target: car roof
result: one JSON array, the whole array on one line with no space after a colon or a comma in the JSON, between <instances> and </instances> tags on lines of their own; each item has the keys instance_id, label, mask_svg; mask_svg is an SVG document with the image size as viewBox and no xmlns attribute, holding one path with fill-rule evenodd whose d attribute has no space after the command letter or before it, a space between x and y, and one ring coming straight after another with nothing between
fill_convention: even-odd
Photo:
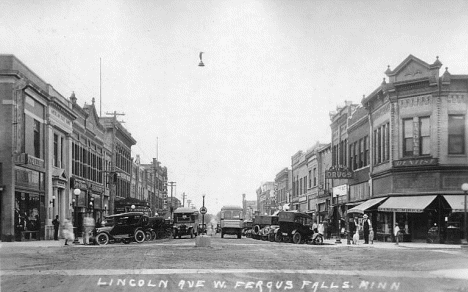
<instances>
[{"instance_id":1,"label":"car roof","mask_svg":"<svg viewBox=\"0 0 468 292\"><path fill-rule=\"evenodd\" d=\"M106 217L106 218L110 218L126 216L145 215L144 214L143 212L129 212L125 213L115 214L107 216Z\"/></svg>"},{"instance_id":2,"label":"car roof","mask_svg":"<svg viewBox=\"0 0 468 292\"><path fill-rule=\"evenodd\" d=\"M196 209L189 208L185 208L181 207L183 208L178 208L172 213L198 213L198 210Z\"/></svg>"}]
</instances>

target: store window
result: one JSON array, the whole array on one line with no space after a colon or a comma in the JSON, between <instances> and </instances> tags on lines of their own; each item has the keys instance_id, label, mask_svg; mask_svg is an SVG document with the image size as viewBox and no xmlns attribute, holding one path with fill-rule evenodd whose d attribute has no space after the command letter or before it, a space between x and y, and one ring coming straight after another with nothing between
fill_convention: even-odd
<instances>
[{"instance_id":1,"label":"store window","mask_svg":"<svg viewBox=\"0 0 468 292\"><path fill-rule=\"evenodd\" d=\"M45 219L44 216L45 212L44 199L43 195L20 192L15 192L15 236L18 241L21 237L21 231L38 231L41 237L43 233Z\"/></svg>"},{"instance_id":2,"label":"store window","mask_svg":"<svg viewBox=\"0 0 468 292\"><path fill-rule=\"evenodd\" d=\"M448 154L465 154L465 115L449 115L448 124Z\"/></svg>"}]
</instances>

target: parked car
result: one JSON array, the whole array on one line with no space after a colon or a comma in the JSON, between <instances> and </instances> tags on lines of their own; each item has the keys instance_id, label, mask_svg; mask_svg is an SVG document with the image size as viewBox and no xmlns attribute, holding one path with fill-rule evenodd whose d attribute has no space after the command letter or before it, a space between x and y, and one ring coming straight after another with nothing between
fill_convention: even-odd
<instances>
[{"instance_id":1,"label":"parked car","mask_svg":"<svg viewBox=\"0 0 468 292\"><path fill-rule=\"evenodd\" d=\"M105 245L111 242L121 242L128 244L134 241L138 243L145 241L146 237L145 231L149 221L149 217L140 212L131 212L112 215L106 217L103 226L95 229L94 234L95 232L94 242L100 245Z\"/></svg>"},{"instance_id":2,"label":"parked car","mask_svg":"<svg viewBox=\"0 0 468 292\"><path fill-rule=\"evenodd\" d=\"M323 244L323 235L319 233L315 233L312 229L312 217L305 213L300 212L296 211L286 211L279 213L278 221L279 227L276 231L275 236L275 241L280 242L292 242L296 244L304 243Z\"/></svg>"},{"instance_id":3,"label":"parked car","mask_svg":"<svg viewBox=\"0 0 468 292\"><path fill-rule=\"evenodd\" d=\"M243 225L242 235L246 236L247 237L251 237L251 231L253 227L253 221L251 220L244 220Z\"/></svg>"},{"instance_id":4,"label":"parked car","mask_svg":"<svg viewBox=\"0 0 468 292\"><path fill-rule=\"evenodd\" d=\"M270 229L272 228L276 228L278 225L278 216L276 215L258 215L254 217L253 225L254 225L252 233L252 238L257 239L268 240L270 236Z\"/></svg>"},{"instance_id":5,"label":"parked car","mask_svg":"<svg viewBox=\"0 0 468 292\"><path fill-rule=\"evenodd\" d=\"M206 224L199 223L198 226L197 234L199 235L202 234L206 234L207 230L206 228Z\"/></svg>"}]
</instances>

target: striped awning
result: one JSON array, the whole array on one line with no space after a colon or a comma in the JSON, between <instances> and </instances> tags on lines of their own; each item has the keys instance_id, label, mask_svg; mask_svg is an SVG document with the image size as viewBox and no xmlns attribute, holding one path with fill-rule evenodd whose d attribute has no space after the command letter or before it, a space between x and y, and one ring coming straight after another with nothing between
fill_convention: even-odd
<instances>
[{"instance_id":1,"label":"striped awning","mask_svg":"<svg viewBox=\"0 0 468 292\"><path fill-rule=\"evenodd\" d=\"M376 198L370 199L364 202L359 205L352 208L348 210L348 213L353 213L364 214L365 211L373 207L384 200L388 198L386 197L382 197L380 198Z\"/></svg>"},{"instance_id":2,"label":"striped awning","mask_svg":"<svg viewBox=\"0 0 468 292\"><path fill-rule=\"evenodd\" d=\"M391 197L378 207L378 211L389 212L399 212L418 213L422 213L427 206L433 202L437 195L420 195L418 196L403 196Z\"/></svg>"}]
</instances>

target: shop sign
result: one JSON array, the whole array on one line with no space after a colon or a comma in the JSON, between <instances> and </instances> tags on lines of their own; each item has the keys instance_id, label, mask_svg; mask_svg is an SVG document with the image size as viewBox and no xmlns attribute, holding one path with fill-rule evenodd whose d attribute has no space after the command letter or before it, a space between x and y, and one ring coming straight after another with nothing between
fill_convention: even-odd
<instances>
[{"instance_id":1,"label":"shop sign","mask_svg":"<svg viewBox=\"0 0 468 292\"><path fill-rule=\"evenodd\" d=\"M41 168L45 168L45 165L44 160L40 159L26 153L21 153L15 157L15 164L20 165L28 165L37 167Z\"/></svg>"},{"instance_id":2,"label":"shop sign","mask_svg":"<svg viewBox=\"0 0 468 292\"><path fill-rule=\"evenodd\" d=\"M305 196L303 196L299 198L299 202L302 202L300 203L307 201L307 197Z\"/></svg>"},{"instance_id":3,"label":"shop sign","mask_svg":"<svg viewBox=\"0 0 468 292\"><path fill-rule=\"evenodd\" d=\"M348 185L346 184L342 185L336 187L333 187L333 197L346 196L348 193Z\"/></svg>"},{"instance_id":4,"label":"shop sign","mask_svg":"<svg viewBox=\"0 0 468 292\"><path fill-rule=\"evenodd\" d=\"M54 179L53 182L53 187L60 188L64 189L66 187L66 183L63 181Z\"/></svg>"},{"instance_id":5,"label":"shop sign","mask_svg":"<svg viewBox=\"0 0 468 292\"><path fill-rule=\"evenodd\" d=\"M404 208L380 208L379 206L378 210L380 211L387 212L399 212L416 213L422 213L423 211L422 209L418 209Z\"/></svg>"},{"instance_id":6,"label":"shop sign","mask_svg":"<svg viewBox=\"0 0 468 292\"><path fill-rule=\"evenodd\" d=\"M325 179L352 179L353 177L353 172L346 167L346 166L339 165L337 166L333 166L328 169L330 170L325 171Z\"/></svg>"},{"instance_id":7,"label":"shop sign","mask_svg":"<svg viewBox=\"0 0 468 292\"><path fill-rule=\"evenodd\" d=\"M438 165L438 158L415 158L411 159L397 160L393 161L393 167L404 167L419 166Z\"/></svg>"}]
</instances>

